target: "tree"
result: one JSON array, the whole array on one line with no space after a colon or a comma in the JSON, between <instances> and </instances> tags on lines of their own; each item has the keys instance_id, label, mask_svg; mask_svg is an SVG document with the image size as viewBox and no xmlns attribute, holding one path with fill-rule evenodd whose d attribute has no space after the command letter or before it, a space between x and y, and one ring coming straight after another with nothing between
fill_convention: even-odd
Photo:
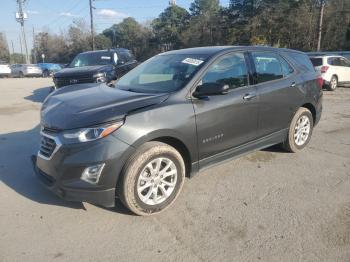
<instances>
[{"instance_id":1,"label":"tree","mask_svg":"<svg viewBox=\"0 0 350 262\"><path fill-rule=\"evenodd\" d=\"M129 17L124 19L121 23L115 24L111 27L103 31L103 35L111 39L114 47L120 47L130 49L134 53L137 58L142 59L147 57L151 54L153 49L150 45L150 42L152 38L152 32L147 28L138 23L134 18Z\"/></svg>"},{"instance_id":2,"label":"tree","mask_svg":"<svg viewBox=\"0 0 350 262\"><path fill-rule=\"evenodd\" d=\"M9 54L8 44L4 34L0 32L0 61L3 61L8 63L10 60L10 52Z\"/></svg>"},{"instance_id":3,"label":"tree","mask_svg":"<svg viewBox=\"0 0 350 262\"><path fill-rule=\"evenodd\" d=\"M187 10L176 5L172 5L167 8L152 22L151 26L155 35L156 40L165 50L169 50L182 47L184 45L182 39L181 34L188 25L190 15Z\"/></svg>"},{"instance_id":4,"label":"tree","mask_svg":"<svg viewBox=\"0 0 350 262\"><path fill-rule=\"evenodd\" d=\"M111 39L102 34L99 34L95 36L95 46L96 50L110 49L112 47L112 43Z\"/></svg>"},{"instance_id":5,"label":"tree","mask_svg":"<svg viewBox=\"0 0 350 262\"><path fill-rule=\"evenodd\" d=\"M184 41L187 46L194 46L217 45L221 43L222 37L220 25L220 19L221 9L218 0L196 0L190 5L191 19L189 23L189 28L185 31L183 35Z\"/></svg>"}]
</instances>

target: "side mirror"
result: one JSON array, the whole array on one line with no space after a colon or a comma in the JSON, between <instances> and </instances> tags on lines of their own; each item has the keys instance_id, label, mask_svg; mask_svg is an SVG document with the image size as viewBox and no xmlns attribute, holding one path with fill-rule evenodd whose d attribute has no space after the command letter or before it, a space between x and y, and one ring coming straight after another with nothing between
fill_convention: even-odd
<instances>
[{"instance_id":1,"label":"side mirror","mask_svg":"<svg viewBox=\"0 0 350 262\"><path fill-rule=\"evenodd\" d=\"M228 93L229 89L229 85L221 83L205 83L203 84L198 86L193 94L193 96L198 98L215 95L224 95Z\"/></svg>"}]
</instances>

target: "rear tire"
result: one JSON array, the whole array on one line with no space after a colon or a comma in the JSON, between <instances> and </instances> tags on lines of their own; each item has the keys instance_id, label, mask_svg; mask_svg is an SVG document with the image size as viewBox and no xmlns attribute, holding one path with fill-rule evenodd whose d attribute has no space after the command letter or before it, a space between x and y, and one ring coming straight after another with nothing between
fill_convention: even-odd
<instances>
[{"instance_id":1,"label":"rear tire","mask_svg":"<svg viewBox=\"0 0 350 262\"><path fill-rule=\"evenodd\" d=\"M335 91L338 85L338 80L337 76L333 75L331 78L331 79L327 87L328 90L331 91Z\"/></svg>"},{"instance_id":2,"label":"rear tire","mask_svg":"<svg viewBox=\"0 0 350 262\"><path fill-rule=\"evenodd\" d=\"M154 214L163 211L174 203L182 188L185 178L185 165L182 157L176 149L164 143L158 142L147 142L139 148L135 154L128 160L124 168L119 182L117 186L117 192L123 204L133 212L138 215L144 216Z\"/></svg>"},{"instance_id":3,"label":"rear tire","mask_svg":"<svg viewBox=\"0 0 350 262\"><path fill-rule=\"evenodd\" d=\"M303 149L309 142L311 138L313 129L313 117L311 113L307 108L302 107L297 110L290 124L287 138L282 145L285 150L289 152L295 153Z\"/></svg>"},{"instance_id":4,"label":"rear tire","mask_svg":"<svg viewBox=\"0 0 350 262\"><path fill-rule=\"evenodd\" d=\"M23 72L19 72L19 77L21 78L25 77L24 76Z\"/></svg>"}]
</instances>

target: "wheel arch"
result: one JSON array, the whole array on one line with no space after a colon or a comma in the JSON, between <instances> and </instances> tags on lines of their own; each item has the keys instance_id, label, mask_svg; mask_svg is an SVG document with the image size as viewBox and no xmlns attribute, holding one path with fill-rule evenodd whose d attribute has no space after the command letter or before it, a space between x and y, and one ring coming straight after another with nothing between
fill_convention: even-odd
<instances>
[{"instance_id":1,"label":"wheel arch","mask_svg":"<svg viewBox=\"0 0 350 262\"><path fill-rule=\"evenodd\" d=\"M155 141L164 143L169 145L175 148L181 155L184 161L186 170L186 176L189 177L191 173L192 169L192 165L191 155L189 150L185 143L179 139L171 136L162 136L160 137L154 138L151 140L149 141Z\"/></svg>"},{"instance_id":2,"label":"wheel arch","mask_svg":"<svg viewBox=\"0 0 350 262\"><path fill-rule=\"evenodd\" d=\"M315 106L311 103L306 103L301 106L302 107L307 108L311 113L313 117L313 123L315 123L316 119L316 110Z\"/></svg>"}]
</instances>

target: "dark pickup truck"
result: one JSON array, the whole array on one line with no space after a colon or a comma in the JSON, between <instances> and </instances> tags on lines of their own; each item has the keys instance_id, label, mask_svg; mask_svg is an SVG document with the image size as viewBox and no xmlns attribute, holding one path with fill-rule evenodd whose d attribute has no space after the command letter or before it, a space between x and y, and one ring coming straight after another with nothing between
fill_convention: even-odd
<instances>
[{"instance_id":1,"label":"dark pickup truck","mask_svg":"<svg viewBox=\"0 0 350 262\"><path fill-rule=\"evenodd\" d=\"M104 82L109 83L117 79L135 67L138 63L130 50L122 48L84 52L77 55L67 67L54 74L53 79L55 85L55 89L65 86L70 85L85 83Z\"/></svg>"}]
</instances>

